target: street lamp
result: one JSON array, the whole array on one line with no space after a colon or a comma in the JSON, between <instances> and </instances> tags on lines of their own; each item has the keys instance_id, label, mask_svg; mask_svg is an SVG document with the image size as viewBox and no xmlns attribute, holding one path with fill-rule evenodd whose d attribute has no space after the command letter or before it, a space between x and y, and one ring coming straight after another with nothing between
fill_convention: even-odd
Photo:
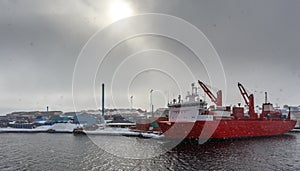
<instances>
[{"instance_id":1,"label":"street lamp","mask_svg":"<svg viewBox=\"0 0 300 171\"><path fill-rule=\"evenodd\" d=\"M133 96L131 96L130 99L131 107L131 111L133 107Z\"/></svg>"}]
</instances>

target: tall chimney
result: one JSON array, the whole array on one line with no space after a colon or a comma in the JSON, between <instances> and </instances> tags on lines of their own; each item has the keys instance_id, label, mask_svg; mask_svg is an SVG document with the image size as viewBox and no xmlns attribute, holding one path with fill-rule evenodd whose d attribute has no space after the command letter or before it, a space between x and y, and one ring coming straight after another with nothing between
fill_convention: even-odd
<instances>
[{"instance_id":1,"label":"tall chimney","mask_svg":"<svg viewBox=\"0 0 300 171\"><path fill-rule=\"evenodd\" d=\"M104 87L105 87L103 83L102 86L102 116L104 116L104 95L105 97L104 91Z\"/></svg>"}]
</instances>

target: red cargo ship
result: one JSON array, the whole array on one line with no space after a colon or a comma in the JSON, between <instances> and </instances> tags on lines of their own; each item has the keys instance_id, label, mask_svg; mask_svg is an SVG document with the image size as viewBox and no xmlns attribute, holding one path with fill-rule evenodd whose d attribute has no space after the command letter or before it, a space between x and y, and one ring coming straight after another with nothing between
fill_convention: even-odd
<instances>
[{"instance_id":1,"label":"red cargo ship","mask_svg":"<svg viewBox=\"0 0 300 171\"><path fill-rule=\"evenodd\" d=\"M270 136L283 134L293 129L297 121L290 119L290 111L287 116L274 109L272 104L267 102L267 96L264 104L262 106L262 111L260 115L254 111L254 98L253 94L248 95L243 86L239 82L238 86L248 108L248 112L244 113L244 107L229 107L231 106L222 107L222 94L220 90L217 94L217 99L203 83L199 81L200 85L206 93L217 106L214 108L207 108L207 103L199 99L197 93L197 89L193 86L191 94L187 96L188 102L182 102L179 95L178 102L174 101L168 105L169 109L169 121L159 121L158 123L163 133L166 138L176 138L207 139L211 138L216 139L241 138L250 137Z\"/></svg>"}]
</instances>

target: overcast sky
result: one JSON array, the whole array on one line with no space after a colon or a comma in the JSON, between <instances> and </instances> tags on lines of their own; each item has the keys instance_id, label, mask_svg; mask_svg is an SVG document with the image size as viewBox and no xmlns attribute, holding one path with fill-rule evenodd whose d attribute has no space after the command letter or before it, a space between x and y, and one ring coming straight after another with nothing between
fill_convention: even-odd
<instances>
[{"instance_id":1,"label":"overcast sky","mask_svg":"<svg viewBox=\"0 0 300 171\"><path fill-rule=\"evenodd\" d=\"M269 91L269 102L280 105L286 104L299 105L300 66L300 21L300 2L296 0L283 1L279 0L257 0L251 1L235 0L201 1L196 0L184 1L167 0L161 1L141 0L131 1L109 1L43 0L0 0L0 114L16 111L27 110L45 110L47 105L53 110L73 111L72 82L76 62L81 51L90 39L100 30L114 24L121 18L148 13L158 13L171 15L185 20L203 32L217 52L219 56L224 69L227 89L226 103L233 105L243 101L238 91L237 82L241 82L254 95L257 104L263 102L264 91ZM130 107L129 96L133 96L134 107L139 107L149 110L149 90L154 88L153 102L156 107L162 107L166 104L166 100L177 96L179 91L176 81L180 83L182 92L188 91L191 82L201 79L209 83L209 77L203 64L194 62L190 51L180 43L168 38L146 35L125 41L109 53L98 70L95 77L95 91L98 95L94 97L77 96L83 104L76 110L87 109L94 109L100 105L100 85L104 81L108 87L107 107ZM142 25L147 25L148 20L144 20L138 25L129 25L111 31L112 36L118 31L134 29ZM187 77L190 68L198 78ZM166 73L152 68L163 68ZM110 83L114 74L114 84ZM213 85L218 89L224 86ZM167 73L174 73L173 78ZM181 59L174 58L173 53ZM181 35L189 35L184 31ZM139 52L142 48L146 52ZM195 69L196 63L199 68ZM110 98L113 93L113 100Z\"/></svg>"}]
</instances>

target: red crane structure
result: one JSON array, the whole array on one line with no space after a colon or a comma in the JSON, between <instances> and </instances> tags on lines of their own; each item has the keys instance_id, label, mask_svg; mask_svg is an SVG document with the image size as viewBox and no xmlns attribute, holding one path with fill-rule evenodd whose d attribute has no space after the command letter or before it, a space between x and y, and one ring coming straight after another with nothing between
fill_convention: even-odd
<instances>
[{"instance_id":1,"label":"red crane structure","mask_svg":"<svg viewBox=\"0 0 300 171\"><path fill-rule=\"evenodd\" d=\"M216 104L216 106L222 106L222 92L220 89L217 93L217 97L216 98L213 94L207 87L204 83L199 80L198 81L199 85L201 86L203 90L210 98L212 102Z\"/></svg>"},{"instance_id":2,"label":"red crane structure","mask_svg":"<svg viewBox=\"0 0 300 171\"><path fill-rule=\"evenodd\" d=\"M255 113L254 108L254 95L252 94L248 95L248 94L245 89L241 83L238 83L238 87L243 98L246 104L247 106L248 104L249 109L248 113L251 119L252 118L257 118L258 114L257 116L257 113Z\"/></svg>"}]
</instances>

